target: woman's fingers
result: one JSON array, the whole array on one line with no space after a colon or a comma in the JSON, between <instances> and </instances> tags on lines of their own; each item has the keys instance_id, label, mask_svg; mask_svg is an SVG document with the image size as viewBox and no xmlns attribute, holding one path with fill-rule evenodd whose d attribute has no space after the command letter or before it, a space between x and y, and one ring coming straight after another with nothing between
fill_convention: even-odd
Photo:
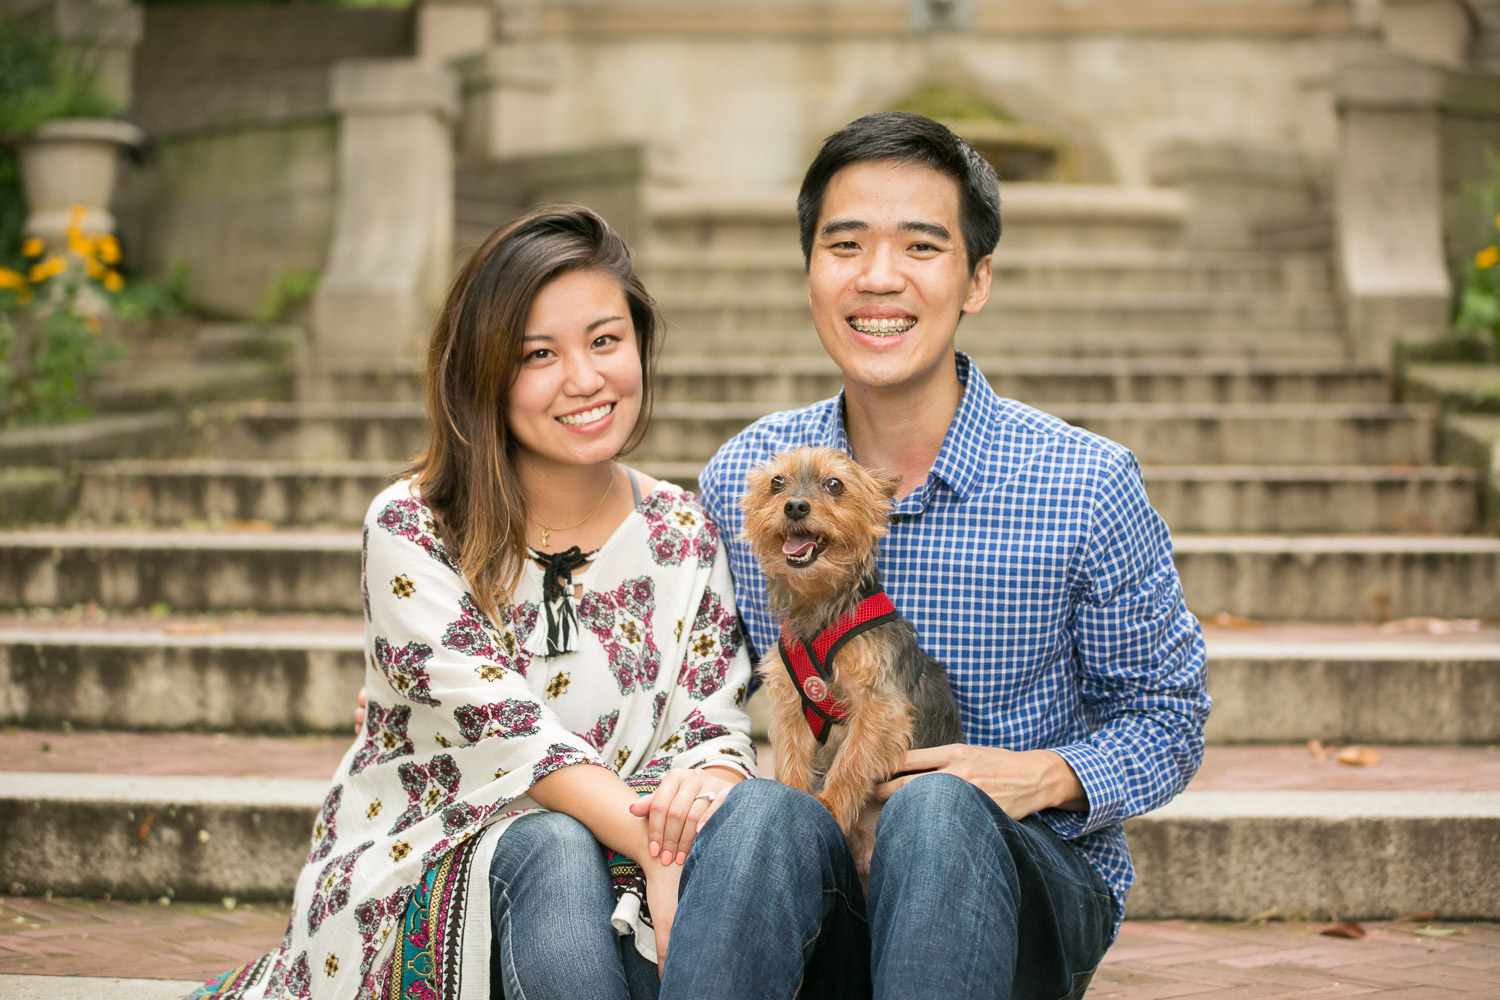
<instances>
[{"instance_id":1,"label":"woman's fingers","mask_svg":"<svg viewBox=\"0 0 1500 1000\"><path fill-rule=\"evenodd\" d=\"M357 697L357 706L354 713L355 721L355 733L358 734L362 731L366 715L367 695L367 690L365 686L362 686Z\"/></svg>"},{"instance_id":2,"label":"woman's fingers","mask_svg":"<svg viewBox=\"0 0 1500 1000\"><path fill-rule=\"evenodd\" d=\"M675 852L678 831L672 830L670 839L668 833L672 811L676 805L679 790L683 782L683 772L673 769L665 773L652 799L647 821L648 850L652 858L660 857L663 864L671 864L671 856L666 853L669 839ZM677 824L680 830L680 816Z\"/></svg>"}]
</instances>

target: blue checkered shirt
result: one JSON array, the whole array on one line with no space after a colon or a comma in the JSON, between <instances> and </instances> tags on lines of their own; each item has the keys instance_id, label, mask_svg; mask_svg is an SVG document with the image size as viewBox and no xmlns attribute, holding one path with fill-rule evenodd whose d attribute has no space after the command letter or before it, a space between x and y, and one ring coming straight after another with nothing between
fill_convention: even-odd
<instances>
[{"instance_id":1,"label":"blue checkered shirt","mask_svg":"<svg viewBox=\"0 0 1500 1000\"><path fill-rule=\"evenodd\" d=\"M1160 806L1184 787L1202 761L1204 723L1209 712L1202 631L1183 601L1167 528L1147 500L1136 459L1126 448L1012 400L999 398L962 352L957 372L966 390L927 481L897 503L878 560L888 594L915 626L922 648L945 665L957 699L967 743L1015 750L1052 749L1068 761L1088 794L1088 811L1044 810L1043 820L1097 869L1114 893L1117 929L1134 873L1121 821ZM763 578L749 546L739 537L744 521L738 503L747 471L778 453L807 445L849 450L841 397L761 418L722 447L700 477L703 499L726 544L752 652L773 649L779 629L768 610Z\"/></svg>"}]
</instances>

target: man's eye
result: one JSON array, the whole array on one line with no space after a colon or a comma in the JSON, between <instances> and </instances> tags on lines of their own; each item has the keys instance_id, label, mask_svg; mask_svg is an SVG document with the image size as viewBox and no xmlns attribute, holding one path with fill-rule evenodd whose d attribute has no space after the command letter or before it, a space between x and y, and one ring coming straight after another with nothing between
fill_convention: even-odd
<instances>
[{"instance_id":1,"label":"man's eye","mask_svg":"<svg viewBox=\"0 0 1500 1000\"><path fill-rule=\"evenodd\" d=\"M823 487L828 494L836 497L842 495L844 491L844 484L838 478L830 478L824 482Z\"/></svg>"},{"instance_id":2,"label":"man's eye","mask_svg":"<svg viewBox=\"0 0 1500 1000\"><path fill-rule=\"evenodd\" d=\"M918 243L912 245L911 248L914 252L925 253L937 252L939 248L929 243Z\"/></svg>"},{"instance_id":3,"label":"man's eye","mask_svg":"<svg viewBox=\"0 0 1500 1000\"><path fill-rule=\"evenodd\" d=\"M786 481L784 477L778 475L772 477L770 484L772 493L779 493L786 487Z\"/></svg>"}]
</instances>

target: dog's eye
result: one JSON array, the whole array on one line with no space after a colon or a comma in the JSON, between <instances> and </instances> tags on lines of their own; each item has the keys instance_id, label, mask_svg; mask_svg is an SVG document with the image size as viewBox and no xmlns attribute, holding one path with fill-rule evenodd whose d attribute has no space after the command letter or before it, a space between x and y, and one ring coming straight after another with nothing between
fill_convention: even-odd
<instances>
[{"instance_id":1,"label":"dog's eye","mask_svg":"<svg viewBox=\"0 0 1500 1000\"><path fill-rule=\"evenodd\" d=\"M780 493L786 486L786 479L782 476L778 475L772 477L770 484L772 493Z\"/></svg>"},{"instance_id":2,"label":"dog's eye","mask_svg":"<svg viewBox=\"0 0 1500 1000\"><path fill-rule=\"evenodd\" d=\"M823 483L823 487L828 494L832 496L840 496L844 491L844 484L838 478L829 478Z\"/></svg>"}]
</instances>

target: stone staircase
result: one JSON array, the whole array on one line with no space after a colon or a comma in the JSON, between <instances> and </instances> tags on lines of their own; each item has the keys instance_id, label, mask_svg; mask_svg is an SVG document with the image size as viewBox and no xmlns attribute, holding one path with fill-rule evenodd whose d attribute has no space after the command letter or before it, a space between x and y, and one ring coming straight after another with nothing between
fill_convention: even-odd
<instances>
[{"instance_id":1,"label":"stone staircase","mask_svg":"<svg viewBox=\"0 0 1500 1000\"><path fill-rule=\"evenodd\" d=\"M1398 404L1389 370L1348 362L1325 252L1190 253L1180 247L1182 203L1170 193L1012 187L991 305L960 328L959 341L999 390L1126 443L1141 457L1149 493L1170 524L1189 605L1209 623L1210 685L1216 700L1205 772L1178 801L1128 826L1141 880L1130 901L1131 916L1242 919L1271 910L1359 918L1428 910L1450 919L1500 919L1500 767L1500 540L1481 534L1480 481L1470 469L1442 464L1435 407ZM327 780L344 748L363 667L359 613L359 521L370 498L415 450L423 434L418 377L405 366L304 366L289 394L204 408L176 434L74 451L0 435L0 463L76 457L65 486L65 521L0 533L0 741L0 890L103 898L287 899ZM755 416L833 394L839 381L808 326L790 198L723 206L657 199L641 250L643 273L670 320L654 429L633 462L690 487L715 446ZM1377 745L1382 762L1355 768L1316 758L1301 745L1310 740Z\"/></svg>"}]
</instances>

